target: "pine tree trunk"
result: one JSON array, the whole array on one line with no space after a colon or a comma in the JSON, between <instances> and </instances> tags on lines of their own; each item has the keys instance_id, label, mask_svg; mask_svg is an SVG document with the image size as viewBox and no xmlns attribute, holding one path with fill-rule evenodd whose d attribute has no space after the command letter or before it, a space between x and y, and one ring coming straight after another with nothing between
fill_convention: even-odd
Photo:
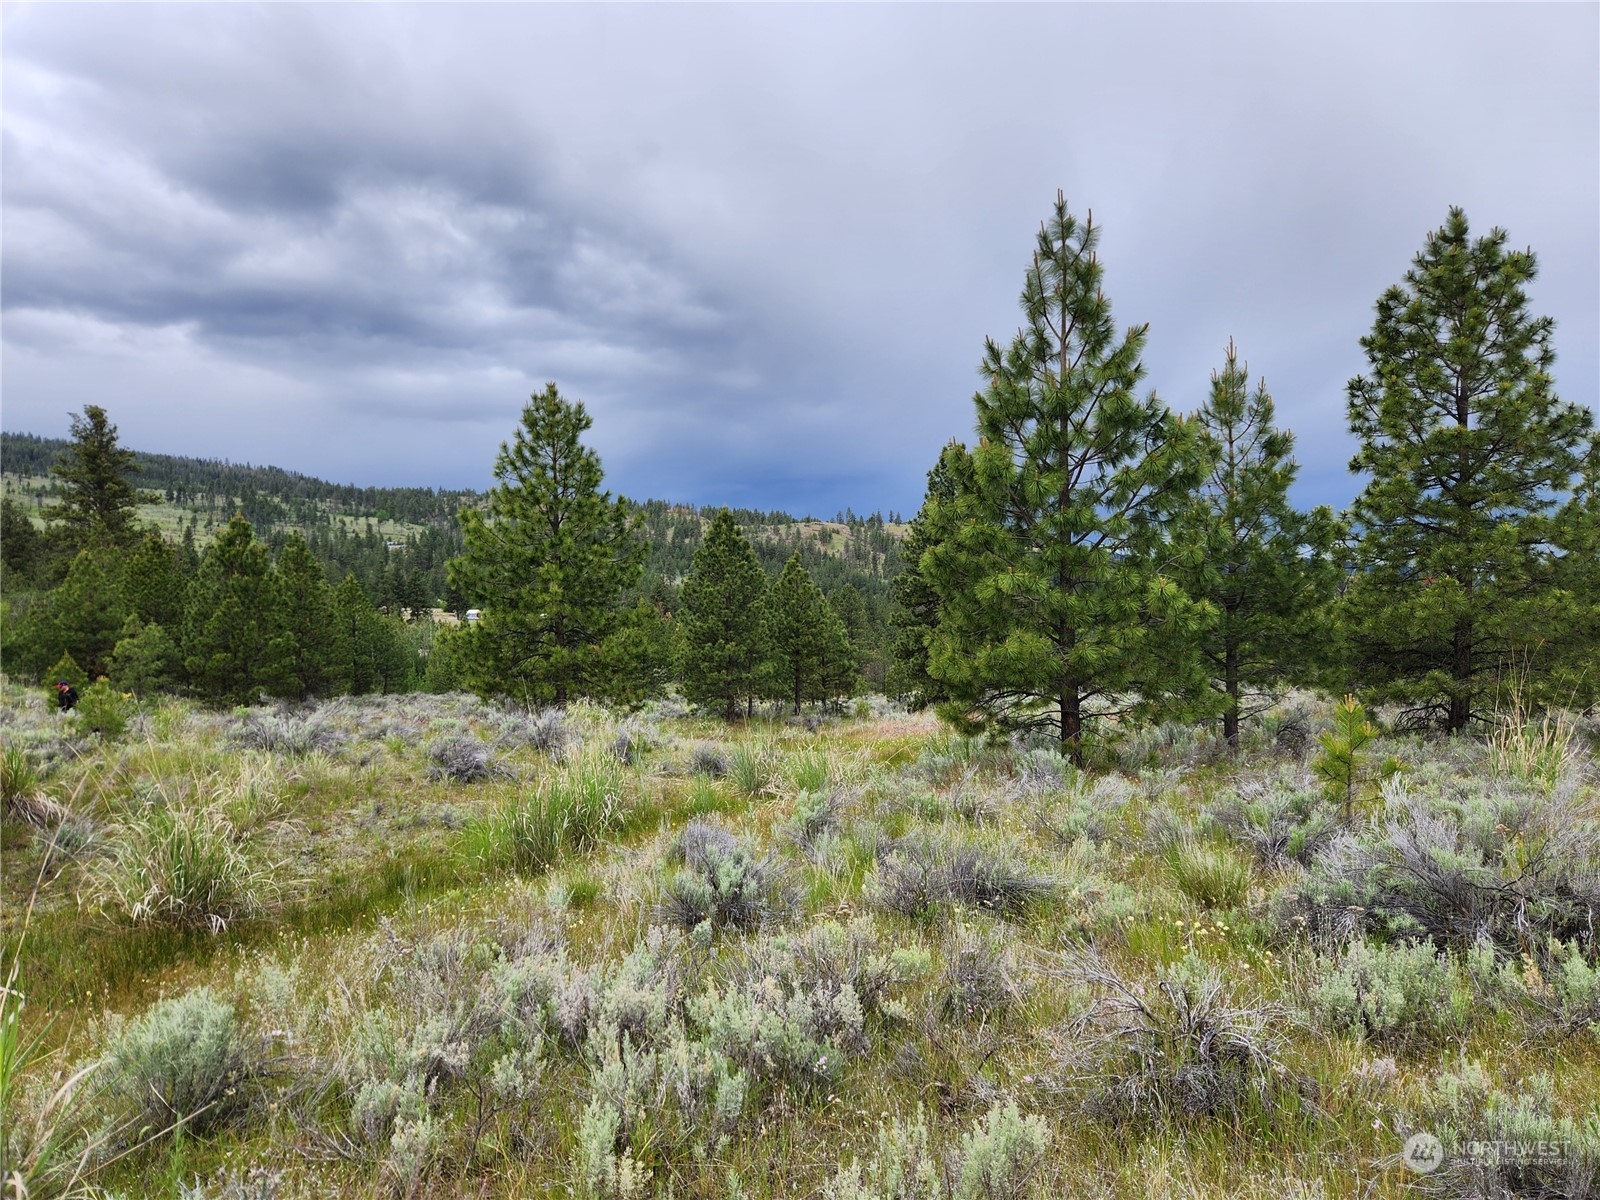
<instances>
[{"instance_id":1,"label":"pine tree trunk","mask_svg":"<svg viewBox=\"0 0 1600 1200\"><path fill-rule=\"evenodd\" d=\"M1236 642L1229 638L1225 646L1224 665L1224 679L1227 698L1227 706L1223 715L1223 730L1225 739L1232 749L1237 750L1239 745L1240 723L1239 713L1240 707L1240 652Z\"/></svg>"},{"instance_id":2,"label":"pine tree trunk","mask_svg":"<svg viewBox=\"0 0 1600 1200\"><path fill-rule=\"evenodd\" d=\"M1472 715L1472 693L1471 684L1473 661L1472 649L1473 635L1473 622L1469 617L1458 620L1454 633L1452 649L1452 671L1454 686L1450 695L1446 729L1451 734L1462 732L1470 722Z\"/></svg>"},{"instance_id":3,"label":"pine tree trunk","mask_svg":"<svg viewBox=\"0 0 1600 1200\"><path fill-rule=\"evenodd\" d=\"M1080 770L1085 766L1082 744L1082 723L1081 700L1077 687L1064 684L1059 696L1060 714L1060 751Z\"/></svg>"}]
</instances>

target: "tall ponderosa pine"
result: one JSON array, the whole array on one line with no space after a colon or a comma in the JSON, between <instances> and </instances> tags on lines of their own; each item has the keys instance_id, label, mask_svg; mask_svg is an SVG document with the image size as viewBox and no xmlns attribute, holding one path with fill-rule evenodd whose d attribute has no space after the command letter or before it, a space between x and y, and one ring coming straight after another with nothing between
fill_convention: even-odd
<instances>
[{"instance_id":1,"label":"tall ponderosa pine","mask_svg":"<svg viewBox=\"0 0 1600 1200\"><path fill-rule=\"evenodd\" d=\"M29 587L45 556L46 547L39 532L34 526L26 510L9 497L0 498L0 578L7 592Z\"/></svg>"},{"instance_id":2,"label":"tall ponderosa pine","mask_svg":"<svg viewBox=\"0 0 1600 1200\"><path fill-rule=\"evenodd\" d=\"M187 588L187 581L179 551L158 533L150 531L142 538L127 559L123 583L124 597L130 612L137 616L142 624L157 624L171 632L181 627Z\"/></svg>"},{"instance_id":3,"label":"tall ponderosa pine","mask_svg":"<svg viewBox=\"0 0 1600 1200\"><path fill-rule=\"evenodd\" d=\"M602 644L618 621L620 596L640 578L644 548L635 538L623 506L599 488L603 477L599 457L579 441L593 423L581 403L567 402L551 382L526 405L512 445L502 444L495 470L497 481L484 508L463 511L465 553L450 563L450 580L482 615L462 644L469 683L482 695L507 694L527 701L565 703L571 698L601 689Z\"/></svg>"},{"instance_id":4,"label":"tall ponderosa pine","mask_svg":"<svg viewBox=\"0 0 1600 1200\"><path fill-rule=\"evenodd\" d=\"M31 610L26 620L24 662L39 669L68 652L91 679L109 674L110 660L129 612L123 598L123 563L120 555L102 543L77 552L62 584L49 596L47 601Z\"/></svg>"},{"instance_id":5,"label":"tall ponderosa pine","mask_svg":"<svg viewBox=\"0 0 1600 1200\"><path fill-rule=\"evenodd\" d=\"M241 515L235 515L203 556L190 586L181 643L187 672L192 685L209 700L239 704L253 702L264 692L273 696L292 696L297 686L293 676L294 642L286 622L286 597L265 545L254 539L252 525Z\"/></svg>"},{"instance_id":6,"label":"tall ponderosa pine","mask_svg":"<svg viewBox=\"0 0 1600 1200\"><path fill-rule=\"evenodd\" d=\"M63 540L67 546L77 549L95 542L124 547L130 546L137 535L133 517L141 497L127 477L139 470L133 452L119 447L117 429L107 421L105 410L97 405L86 405L81 416L74 414L70 426L72 442L52 468L62 490L62 503L48 510L46 515L60 520Z\"/></svg>"},{"instance_id":7,"label":"tall ponderosa pine","mask_svg":"<svg viewBox=\"0 0 1600 1200\"><path fill-rule=\"evenodd\" d=\"M1137 396L1146 326L1115 335L1092 223L1077 221L1058 192L1053 216L1042 226L1021 298L1026 324L1006 349L988 340L982 369L989 385L976 396L978 444L968 456L946 456L954 491L950 499L930 499L928 521L938 536L921 558L921 573L938 596L938 624L928 639L929 672L949 693L940 711L963 727L998 731L1050 729L1067 755L1082 763L1085 724L1097 717L1136 709L1148 714L1182 707L1205 691L1205 675L1193 645L1209 614L1166 575L1176 552L1164 537L1167 522L1186 502L1200 471L1195 431L1151 394Z\"/></svg>"},{"instance_id":8,"label":"tall ponderosa pine","mask_svg":"<svg viewBox=\"0 0 1600 1200\"><path fill-rule=\"evenodd\" d=\"M1525 287L1536 275L1532 251L1507 251L1504 230L1472 241L1464 212L1453 207L1443 228L1431 234L1403 281L1380 296L1373 332L1361 341L1372 371L1348 383L1348 420L1361 445L1349 467L1371 478L1355 502L1356 572L1345 602L1353 681L1374 698L1402 702L1412 723L1435 722L1454 732L1483 717L1497 683L1515 677L1537 684L1547 676L1552 654L1579 615L1576 599L1560 586L1562 558L1594 550L1571 542L1580 529L1570 495L1590 444L1591 413L1554 396L1550 318L1530 316Z\"/></svg>"},{"instance_id":9,"label":"tall ponderosa pine","mask_svg":"<svg viewBox=\"0 0 1600 1200\"><path fill-rule=\"evenodd\" d=\"M765 637L768 653L766 670L768 696L790 701L797 714L803 703L833 699L850 691L853 672L846 666L853 657L845 627L801 562L800 552L795 551L767 593L765 607Z\"/></svg>"},{"instance_id":10,"label":"tall ponderosa pine","mask_svg":"<svg viewBox=\"0 0 1600 1200\"><path fill-rule=\"evenodd\" d=\"M1307 680L1318 648L1327 644L1325 607L1333 600L1342 574L1331 553L1339 531L1332 511L1324 506L1302 514L1291 505L1287 493L1297 473L1291 432L1274 427L1274 405L1263 380L1253 392L1230 339L1222 371L1213 373L1210 394L1196 416L1210 465L1199 490L1192 516L1180 536L1203 551L1181 577L1191 598L1208 600L1217 611L1216 622L1204 630L1200 640L1214 688L1221 696L1223 734L1231 745L1238 745L1239 723L1253 701L1263 706L1284 683Z\"/></svg>"},{"instance_id":11,"label":"tall ponderosa pine","mask_svg":"<svg viewBox=\"0 0 1600 1200\"><path fill-rule=\"evenodd\" d=\"M891 583L889 622L892 629L887 687L893 694L908 698L913 709L919 710L949 698L943 683L929 673L928 641L939 622L940 607L938 593L922 572L922 556L939 538L929 524L940 512L949 516L955 492L954 478L968 452L956 441L946 447L936 465L928 473L924 504L909 524L901 552L904 567Z\"/></svg>"},{"instance_id":12,"label":"tall ponderosa pine","mask_svg":"<svg viewBox=\"0 0 1600 1200\"><path fill-rule=\"evenodd\" d=\"M279 552L277 568L284 592L286 629L295 641L291 671L299 698L332 696L351 690L351 647L341 623L336 617L332 591L323 569L303 537L292 532Z\"/></svg>"},{"instance_id":13,"label":"tall ponderosa pine","mask_svg":"<svg viewBox=\"0 0 1600 1200\"><path fill-rule=\"evenodd\" d=\"M761 688L761 673L766 651L766 628L762 614L768 581L753 549L726 508L718 512L694 558L682 588L679 613L683 643L682 679L684 696L695 704L716 706L731 720L742 706L748 712Z\"/></svg>"}]
</instances>

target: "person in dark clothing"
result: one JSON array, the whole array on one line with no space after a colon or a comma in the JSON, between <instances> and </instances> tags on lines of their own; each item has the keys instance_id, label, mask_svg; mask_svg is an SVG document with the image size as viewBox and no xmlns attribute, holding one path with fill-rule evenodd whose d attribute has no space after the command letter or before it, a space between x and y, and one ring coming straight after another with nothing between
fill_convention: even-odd
<instances>
[{"instance_id":1,"label":"person in dark clothing","mask_svg":"<svg viewBox=\"0 0 1600 1200\"><path fill-rule=\"evenodd\" d=\"M79 697L77 691L67 681L58 681L56 686L58 693L58 705L61 712L69 711L77 704Z\"/></svg>"}]
</instances>

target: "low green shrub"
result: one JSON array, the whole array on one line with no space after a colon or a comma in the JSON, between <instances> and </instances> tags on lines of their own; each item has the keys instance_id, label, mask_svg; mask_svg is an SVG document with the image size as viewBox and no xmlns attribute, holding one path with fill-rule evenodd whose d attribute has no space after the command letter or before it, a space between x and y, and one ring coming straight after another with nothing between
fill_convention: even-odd
<instances>
[{"instance_id":1,"label":"low green shrub","mask_svg":"<svg viewBox=\"0 0 1600 1200\"><path fill-rule=\"evenodd\" d=\"M260 1066L241 1035L233 1006L204 987L158 1003L140 1016L129 1021L113 1020L106 1031L103 1059L97 1079L107 1112L127 1134L127 1140L139 1141L181 1128L190 1134L202 1134L236 1119L248 1110L251 1099L250 1085Z\"/></svg>"},{"instance_id":2,"label":"low green shrub","mask_svg":"<svg viewBox=\"0 0 1600 1200\"><path fill-rule=\"evenodd\" d=\"M1471 997L1464 992L1458 1001L1450 959L1426 942L1373 945L1363 940L1352 940L1337 957L1319 957L1316 961L1317 978L1308 995L1310 1013L1319 1027L1338 1033L1348 1033L1388 1047L1429 1043L1459 1031Z\"/></svg>"},{"instance_id":3,"label":"low green shrub","mask_svg":"<svg viewBox=\"0 0 1600 1200\"><path fill-rule=\"evenodd\" d=\"M83 690L75 711L78 726L86 732L93 733L107 741L114 741L124 736L134 705L114 688L108 680L103 678Z\"/></svg>"}]
</instances>

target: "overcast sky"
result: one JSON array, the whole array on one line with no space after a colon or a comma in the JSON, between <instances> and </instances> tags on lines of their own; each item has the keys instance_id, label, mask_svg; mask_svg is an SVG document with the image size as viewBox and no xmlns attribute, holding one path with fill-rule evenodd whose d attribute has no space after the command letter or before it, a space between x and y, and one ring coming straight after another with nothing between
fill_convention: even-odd
<instances>
[{"instance_id":1,"label":"overcast sky","mask_svg":"<svg viewBox=\"0 0 1600 1200\"><path fill-rule=\"evenodd\" d=\"M1343 398L1377 299L1457 203L1480 233L1497 224L1540 256L1532 308L1555 318L1560 394L1594 408L1600 367L1600 5L677 6L4 6L2 241L3 427L64 436L70 412L98 402L136 448L278 465L343 482L484 487L528 395L550 379L590 409L610 488L631 495L809 511L915 509L941 443L970 435L983 337L1009 338L1032 239L1058 188L1102 226L1106 287L1119 325L1149 322L1148 382L1176 409L1197 407L1230 335L1299 438L1300 501L1344 504L1353 493Z\"/></svg>"}]
</instances>

